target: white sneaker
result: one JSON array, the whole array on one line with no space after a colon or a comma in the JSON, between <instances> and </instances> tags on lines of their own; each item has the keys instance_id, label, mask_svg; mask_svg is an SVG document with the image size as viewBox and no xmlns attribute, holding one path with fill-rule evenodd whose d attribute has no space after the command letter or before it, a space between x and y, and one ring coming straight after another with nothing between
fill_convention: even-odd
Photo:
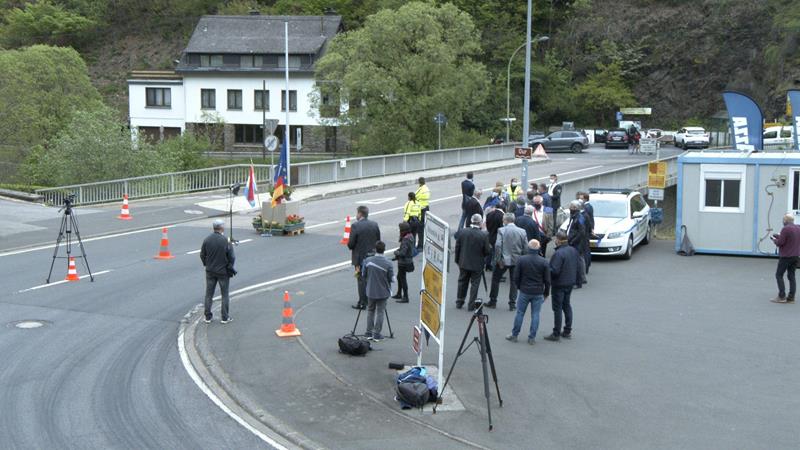
<instances>
[{"instance_id":1,"label":"white sneaker","mask_svg":"<svg viewBox=\"0 0 800 450\"><path fill-rule=\"evenodd\" d=\"M211 319L207 318L204 318L203 321L207 324L211 323Z\"/></svg>"},{"instance_id":2,"label":"white sneaker","mask_svg":"<svg viewBox=\"0 0 800 450\"><path fill-rule=\"evenodd\" d=\"M232 321L233 320L232 317L229 317L226 319L221 320L221 324L226 324Z\"/></svg>"}]
</instances>

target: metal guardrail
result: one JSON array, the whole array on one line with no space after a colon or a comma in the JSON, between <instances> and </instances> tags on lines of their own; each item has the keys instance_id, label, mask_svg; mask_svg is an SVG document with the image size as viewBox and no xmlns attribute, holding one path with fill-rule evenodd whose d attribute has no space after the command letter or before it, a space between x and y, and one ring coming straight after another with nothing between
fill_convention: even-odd
<instances>
[{"instance_id":1,"label":"metal guardrail","mask_svg":"<svg viewBox=\"0 0 800 450\"><path fill-rule=\"evenodd\" d=\"M296 164L291 165L291 183L293 187L330 183L464 165L513 158L514 143L376 156L340 159ZM125 193L131 199L159 197L193 192L223 189L237 183L245 183L250 165L240 164L212 168L72 185L35 190L47 204L61 204L67 196L75 194L75 204L84 205L120 201ZM260 184L272 180L272 168L268 165L254 164L255 178Z\"/></svg>"},{"instance_id":2,"label":"metal guardrail","mask_svg":"<svg viewBox=\"0 0 800 450\"><path fill-rule=\"evenodd\" d=\"M648 161L624 167L613 169L606 172L579 177L575 179L562 182L563 189L562 194L562 199L574 199L577 192L581 191L588 192L590 188L624 188L640 190L647 188L648 174L648 163L654 161ZM671 186L677 183L677 161L679 155L659 159L659 161L667 163L667 186Z\"/></svg>"}]
</instances>

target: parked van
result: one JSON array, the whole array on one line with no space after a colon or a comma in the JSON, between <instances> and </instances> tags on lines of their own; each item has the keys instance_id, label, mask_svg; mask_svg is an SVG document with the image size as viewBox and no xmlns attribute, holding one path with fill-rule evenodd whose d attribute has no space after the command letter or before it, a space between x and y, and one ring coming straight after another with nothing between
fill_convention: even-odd
<instances>
[{"instance_id":1,"label":"parked van","mask_svg":"<svg viewBox=\"0 0 800 450\"><path fill-rule=\"evenodd\" d=\"M774 126L766 128L763 134L763 142L765 150L782 150L791 149L794 145L792 131L792 126L785 125L783 126Z\"/></svg>"}]
</instances>

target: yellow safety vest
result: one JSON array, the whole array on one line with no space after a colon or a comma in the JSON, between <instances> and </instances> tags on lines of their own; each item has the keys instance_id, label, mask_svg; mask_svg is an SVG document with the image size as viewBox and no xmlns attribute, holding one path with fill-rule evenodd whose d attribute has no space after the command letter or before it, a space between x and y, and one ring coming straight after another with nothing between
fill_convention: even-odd
<instances>
[{"instance_id":1,"label":"yellow safety vest","mask_svg":"<svg viewBox=\"0 0 800 450\"><path fill-rule=\"evenodd\" d=\"M507 190L507 192L510 197L510 201L514 202L518 196L524 194L523 190L522 190L521 186L517 185L513 190L511 186L509 183Z\"/></svg>"},{"instance_id":2,"label":"yellow safety vest","mask_svg":"<svg viewBox=\"0 0 800 450\"><path fill-rule=\"evenodd\" d=\"M404 209L404 213L403 220L407 222L409 221L411 217L416 217L417 219L421 219L421 210L420 206L417 202L409 200L405 205Z\"/></svg>"},{"instance_id":3,"label":"yellow safety vest","mask_svg":"<svg viewBox=\"0 0 800 450\"><path fill-rule=\"evenodd\" d=\"M429 206L430 195L430 191L427 185L421 185L417 190L415 194L416 200L419 204L420 208L425 208Z\"/></svg>"}]
</instances>

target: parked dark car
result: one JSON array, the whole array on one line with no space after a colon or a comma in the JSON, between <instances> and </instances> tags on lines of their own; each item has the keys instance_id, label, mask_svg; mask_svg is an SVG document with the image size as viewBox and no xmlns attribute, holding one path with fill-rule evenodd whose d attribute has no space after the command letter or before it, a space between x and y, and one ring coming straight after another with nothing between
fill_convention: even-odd
<instances>
[{"instance_id":1,"label":"parked dark car","mask_svg":"<svg viewBox=\"0 0 800 450\"><path fill-rule=\"evenodd\" d=\"M622 129L613 129L608 131L608 133L606 137L605 146L606 149L615 148L623 148L627 149L629 145L629 137L627 131Z\"/></svg>"},{"instance_id":2,"label":"parked dark car","mask_svg":"<svg viewBox=\"0 0 800 450\"><path fill-rule=\"evenodd\" d=\"M579 153L589 147L588 138L580 132L574 131L557 131L545 137L530 141L531 147L535 147L541 144L546 151L570 151L574 153Z\"/></svg>"},{"instance_id":3,"label":"parked dark car","mask_svg":"<svg viewBox=\"0 0 800 450\"><path fill-rule=\"evenodd\" d=\"M594 129L594 142L597 143L605 143L607 138L608 132L607 130L603 129Z\"/></svg>"}]
</instances>

